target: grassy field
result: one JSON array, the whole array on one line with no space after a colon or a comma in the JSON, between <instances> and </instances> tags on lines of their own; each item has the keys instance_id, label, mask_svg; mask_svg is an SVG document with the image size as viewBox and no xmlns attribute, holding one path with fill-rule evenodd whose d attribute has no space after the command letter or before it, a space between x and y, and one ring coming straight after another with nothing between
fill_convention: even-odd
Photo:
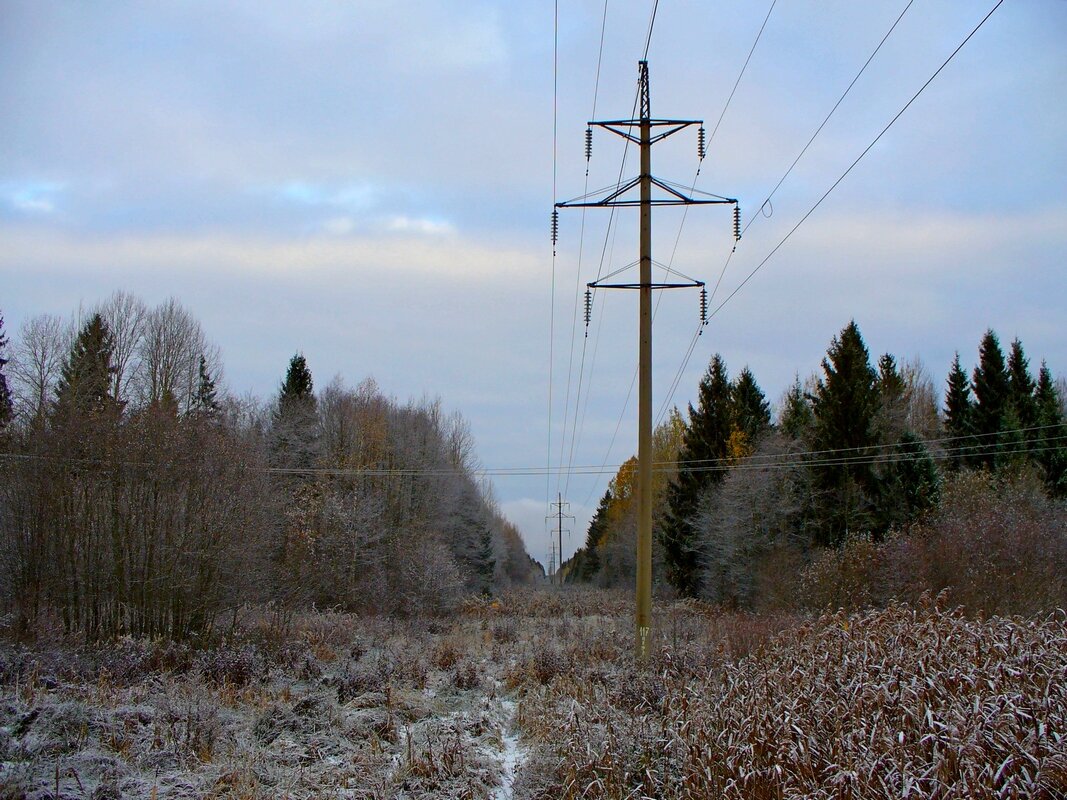
<instances>
[{"instance_id":1,"label":"grassy field","mask_svg":"<svg viewBox=\"0 0 1067 800\"><path fill-rule=\"evenodd\" d=\"M728 613L691 602L657 606L655 658L646 670L632 665L632 609L625 597L607 593L541 591L471 602L452 616L402 620L319 613L281 622L249 611L234 638L205 648L127 641L93 649L45 635L31 647L7 643L0 650L0 798L512 798L1067 797L1067 621L1062 613L1040 619L970 618L941 599L860 614L828 614L818 618Z\"/></svg>"}]
</instances>

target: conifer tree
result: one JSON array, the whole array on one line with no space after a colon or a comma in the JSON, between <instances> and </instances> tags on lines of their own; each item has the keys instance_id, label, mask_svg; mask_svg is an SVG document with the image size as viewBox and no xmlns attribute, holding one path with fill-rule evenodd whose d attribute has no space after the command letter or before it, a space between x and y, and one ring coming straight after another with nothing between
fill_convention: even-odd
<instances>
[{"instance_id":1,"label":"conifer tree","mask_svg":"<svg viewBox=\"0 0 1067 800\"><path fill-rule=\"evenodd\" d=\"M878 365L879 370L877 382L877 389L884 402L898 401L904 393L906 387L905 382L898 369L895 358L887 352L879 358Z\"/></svg>"},{"instance_id":2,"label":"conifer tree","mask_svg":"<svg viewBox=\"0 0 1067 800\"><path fill-rule=\"evenodd\" d=\"M1011 403L1022 426L1026 428L1033 427L1036 421L1037 412L1034 394L1035 390L1035 383L1030 373L1028 360L1025 356L1021 342L1017 337L1012 343L1007 362L1009 394Z\"/></svg>"},{"instance_id":3,"label":"conifer tree","mask_svg":"<svg viewBox=\"0 0 1067 800\"><path fill-rule=\"evenodd\" d=\"M729 442L734 423L731 386L722 357L716 353L698 387L698 407L689 406L689 422L684 432L677 479L667 488L668 512L661 538L664 553L666 578L682 596L696 596L699 580L699 548L693 520L705 489L723 480L729 452Z\"/></svg>"},{"instance_id":4,"label":"conifer tree","mask_svg":"<svg viewBox=\"0 0 1067 800\"><path fill-rule=\"evenodd\" d=\"M199 357L197 390L194 400L194 407L197 412L205 416L212 417L218 413L219 407L217 396L216 382L207 368L205 355Z\"/></svg>"},{"instance_id":5,"label":"conifer tree","mask_svg":"<svg viewBox=\"0 0 1067 800\"><path fill-rule=\"evenodd\" d=\"M811 429L814 422L814 416L810 402L804 391L798 374L796 376L793 384L787 392L784 401L779 420L779 429L794 439L802 439Z\"/></svg>"},{"instance_id":6,"label":"conifer tree","mask_svg":"<svg viewBox=\"0 0 1067 800\"><path fill-rule=\"evenodd\" d=\"M302 353L297 353L291 358L285 378L280 389L279 403L283 406L295 402L305 402L314 405L315 401L313 390L313 380L305 358Z\"/></svg>"},{"instance_id":7,"label":"conifer tree","mask_svg":"<svg viewBox=\"0 0 1067 800\"><path fill-rule=\"evenodd\" d=\"M826 461L827 453L854 460L849 463L816 463L814 481L818 495L816 499L817 515L815 522L817 541L822 544L835 545L843 541L847 533L869 531L872 522L871 513L876 488L872 468L863 460L876 441L874 423L879 401L875 372L870 365L868 351L858 327L853 319L832 342L822 365L824 377L818 381L812 399L815 422L813 432L814 449L825 453L816 458Z\"/></svg>"},{"instance_id":8,"label":"conifer tree","mask_svg":"<svg viewBox=\"0 0 1067 800\"><path fill-rule=\"evenodd\" d=\"M964 449L973 444L971 437L973 408L970 396L970 384L966 374L962 369L957 351L948 375L944 415L945 434L951 440L946 444L950 454L948 463L952 469L958 469L965 463L968 450Z\"/></svg>"},{"instance_id":9,"label":"conifer tree","mask_svg":"<svg viewBox=\"0 0 1067 800\"><path fill-rule=\"evenodd\" d=\"M313 390L313 379L303 354L297 353L290 360L285 379L280 387L278 401L274 417L272 456L276 466L293 469L306 469L314 466L317 459L319 442L318 427L317 402Z\"/></svg>"},{"instance_id":10,"label":"conifer tree","mask_svg":"<svg viewBox=\"0 0 1067 800\"><path fill-rule=\"evenodd\" d=\"M581 563L575 566L575 579L582 582L591 582L599 571L601 563L599 549L602 539L608 528L609 522L609 511L613 500L611 492L607 490L601 499L588 528Z\"/></svg>"},{"instance_id":11,"label":"conifer tree","mask_svg":"<svg viewBox=\"0 0 1067 800\"><path fill-rule=\"evenodd\" d=\"M1036 423L1037 430L1035 459L1042 468L1046 488L1052 497L1061 498L1067 497L1067 422L1064 417L1062 401L1047 364L1042 363L1035 391Z\"/></svg>"},{"instance_id":12,"label":"conifer tree","mask_svg":"<svg viewBox=\"0 0 1067 800\"><path fill-rule=\"evenodd\" d=\"M734 427L744 433L750 444L770 427L770 406L747 365L731 386L731 397Z\"/></svg>"},{"instance_id":13,"label":"conifer tree","mask_svg":"<svg viewBox=\"0 0 1067 800\"><path fill-rule=\"evenodd\" d=\"M906 525L937 505L940 498L941 484L940 476L927 447L911 431L906 431L893 451L893 459L888 463L885 476L881 484L882 490L879 505L880 524L887 529Z\"/></svg>"},{"instance_id":14,"label":"conifer tree","mask_svg":"<svg viewBox=\"0 0 1067 800\"><path fill-rule=\"evenodd\" d=\"M4 356L4 352L7 345L7 339L3 329L3 317L0 313L0 434L10 425L13 418L13 407L11 395L4 372L4 368L9 361Z\"/></svg>"},{"instance_id":15,"label":"conifer tree","mask_svg":"<svg viewBox=\"0 0 1067 800\"><path fill-rule=\"evenodd\" d=\"M972 415L974 436L978 437L975 453L969 460L969 464L994 470L998 465L998 451L1009 407L1010 397L1009 377L1003 353L996 335L990 328L983 337L979 351L979 363L973 371L972 384L975 401Z\"/></svg>"},{"instance_id":16,"label":"conifer tree","mask_svg":"<svg viewBox=\"0 0 1067 800\"><path fill-rule=\"evenodd\" d=\"M478 588L480 593L486 596L491 595L494 572L496 563L493 553L492 540L492 530L486 526L481 529L478 541L476 555L476 577L479 584Z\"/></svg>"},{"instance_id":17,"label":"conifer tree","mask_svg":"<svg viewBox=\"0 0 1067 800\"><path fill-rule=\"evenodd\" d=\"M878 399L878 411L875 423L875 436L880 444L890 444L898 440L907 429L907 403L905 397L907 386L906 382L898 367L896 360L891 354L885 353L878 359L878 376L875 383Z\"/></svg>"},{"instance_id":18,"label":"conifer tree","mask_svg":"<svg viewBox=\"0 0 1067 800\"><path fill-rule=\"evenodd\" d=\"M110 396L113 369L111 364L112 340L106 324L100 314L94 314L78 334L67 360L63 367L56 389L55 417L61 421L67 421L75 415L98 417L119 412L119 403Z\"/></svg>"}]
</instances>

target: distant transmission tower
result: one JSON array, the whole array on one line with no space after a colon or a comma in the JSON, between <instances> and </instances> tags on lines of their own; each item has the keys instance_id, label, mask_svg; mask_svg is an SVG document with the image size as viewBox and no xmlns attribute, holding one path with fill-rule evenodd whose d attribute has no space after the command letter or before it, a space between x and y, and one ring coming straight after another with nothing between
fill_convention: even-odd
<instances>
[{"instance_id":1,"label":"distant transmission tower","mask_svg":"<svg viewBox=\"0 0 1067 800\"><path fill-rule=\"evenodd\" d=\"M639 408L638 439L638 519L636 609L636 657L639 662L647 662L650 652L651 620L652 442L652 290L695 287L701 290L700 320L703 326L707 323L707 305L704 281L695 280L663 265L666 272L664 281L654 283L652 277L651 234L651 210L653 206L720 204L733 205L735 242L740 239L740 210L736 199L687 190L651 175L651 145L693 125L698 125L697 151L700 161L705 157L706 142L703 120L652 119L651 115L648 64L643 60L638 63L639 118L590 121L586 133L586 158L591 157L593 127L603 128L640 147L640 174L596 199L591 195L555 204L552 220L553 242L558 238L558 208L640 208L640 242L638 282L610 282L622 269L587 285L589 293L595 288L639 290ZM586 313L587 326L592 298L587 292ZM634 187L639 188L639 198L627 196ZM653 186L663 193L653 198Z\"/></svg>"},{"instance_id":2,"label":"distant transmission tower","mask_svg":"<svg viewBox=\"0 0 1067 800\"><path fill-rule=\"evenodd\" d=\"M546 516L546 522L550 520L556 521L556 530L558 541L559 564L558 575L558 584L562 587L563 580L562 567L564 559L563 557L562 536L564 532L569 534L570 530L564 530L563 525L563 519L575 520L574 516L564 513L565 508L569 507L570 503L564 503L559 492L557 502L550 504L556 508L556 513ZM552 547L555 548L555 542Z\"/></svg>"}]
</instances>

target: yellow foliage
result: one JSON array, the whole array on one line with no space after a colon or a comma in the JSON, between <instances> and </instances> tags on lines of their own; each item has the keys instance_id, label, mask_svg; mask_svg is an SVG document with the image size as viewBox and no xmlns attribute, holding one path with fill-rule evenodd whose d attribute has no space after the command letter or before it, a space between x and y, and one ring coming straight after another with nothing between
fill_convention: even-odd
<instances>
[{"instance_id":1,"label":"yellow foliage","mask_svg":"<svg viewBox=\"0 0 1067 800\"><path fill-rule=\"evenodd\" d=\"M738 428L734 428L731 433L727 443L727 458L729 463L733 464L751 455L753 451L747 434Z\"/></svg>"}]
</instances>

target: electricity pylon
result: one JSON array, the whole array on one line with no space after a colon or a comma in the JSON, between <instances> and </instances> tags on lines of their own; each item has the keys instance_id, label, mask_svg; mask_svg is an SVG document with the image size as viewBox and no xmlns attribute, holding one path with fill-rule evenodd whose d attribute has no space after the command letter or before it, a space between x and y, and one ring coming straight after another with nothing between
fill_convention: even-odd
<instances>
[{"instance_id":1,"label":"electricity pylon","mask_svg":"<svg viewBox=\"0 0 1067 800\"><path fill-rule=\"evenodd\" d=\"M738 200L690 190L688 194L651 174L651 145L691 126L698 125L698 157L702 160L705 154L705 138L702 120L657 119L651 118L648 64L643 59L639 64L638 90L640 114L637 119L590 121L586 133L586 157L591 155L591 130L593 126L603 128L640 147L640 174L596 200L590 196L555 203L555 208L593 208L640 207L640 236L639 279L637 283L608 282L616 273L588 284L589 289L602 288L634 289L639 291L639 402L638 425L638 519L635 642L636 659L644 663L649 659L651 634L652 468L652 290L693 287L701 289L701 323L706 324L706 303L703 282L691 279L667 267L664 280L654 284L652 277L651 232L651 210L653 206L719 204L733 204L735 241L740 238ZM554 240L558 231L558 210L554 210L552 228ZM634 187L639 187L639 198L627 197ZM653 198L653 186L665 193ZM670 280L671 274L685 281Z\"/></svg>"},{"instance_id":2,"label":"electricity pylon","mask_svg":"<svg viewBox=\"0 0 1067 800\"><path fill-rule=\"evenodd\" d=\"M562 536L565 531L563 527L563 519L575 520L574 516L564 513L564 509L571 504L562 501L561 493L558 493L558 499L556 503L550 504L557 509L557 513L546 516L546 520L557 520L557 528L559 560L558 575L558 583L561 587L563 583L562 565L564 561L562 543ZM566 530L568 534L571 532Z\"/></svg>"}]
</instances>

